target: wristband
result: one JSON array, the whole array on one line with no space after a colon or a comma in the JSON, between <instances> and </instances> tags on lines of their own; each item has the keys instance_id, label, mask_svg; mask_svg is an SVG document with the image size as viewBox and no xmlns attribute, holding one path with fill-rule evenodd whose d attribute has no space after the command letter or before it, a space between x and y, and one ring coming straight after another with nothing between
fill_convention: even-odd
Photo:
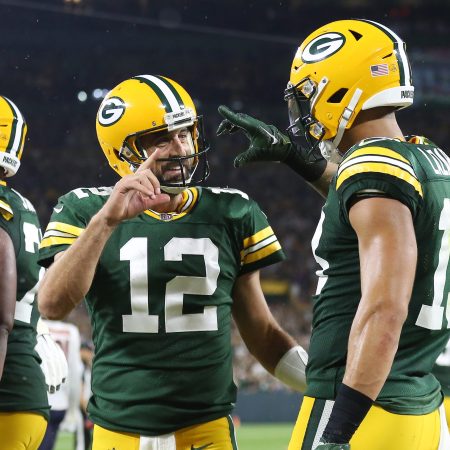
<instances>
[{"instance_id":1,"label":"wristband","mask_svg":"<svg viewBox=\"0 0 450 450\"><path fill-rule=\"evenodd\" d=\"M358 391L342 383L339 389L328 423L323 433L322 440L326 442L339 443L348 443L359 426L367 414L373 403L372 399Z\"/></svg>"},{"instance_id":2,"label":"wristband","mask_svg":"<svg viewBox=\"0 0 450 450\"><path fill-rule=\"evenodd\" d=\"M275 367L274 376L285 384L295 390L300 392L304 392L306 388L306 381L305 370L308 359L308 355L304 349L299 345L293 347L284 354Z\"/></svg>"}]
</instances>

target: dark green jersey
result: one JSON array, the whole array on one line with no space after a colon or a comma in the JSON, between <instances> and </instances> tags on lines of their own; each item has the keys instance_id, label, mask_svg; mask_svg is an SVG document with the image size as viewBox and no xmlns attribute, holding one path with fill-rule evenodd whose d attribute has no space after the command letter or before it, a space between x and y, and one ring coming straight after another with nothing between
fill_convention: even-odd
<instances>
[{"instance_id":1,"label":"dark green jersey","mask_svg":"<svg viewBox=\"0 0 450 450\"><path fill-rule=\"evenodd\" d=\"M450 397L450 341L443 351L439 356L437 360L433 369L433 373L440 383L445 396Z\"/></svg>"},{"instance_id":2,"label":"dark green jersey","mask_svg":"<svg viewBox=\"0 0 450 450\"><path fill-rule=\"evenodd\" d=\"M0 385L0 411L30 411L37 412L48 418L49 409L45 381L40 365L40 359L34 348L36 344L36 326L39 315L35 301L40 269L38 262L38 247L41 236L39 222L35 211L31 203L17 192L2 183L0 187L0 227L4 229L10 237L14 246L17 272L17 300L15 310L15 317L13 329L9 336L4 370Z\"/></svg>"},{"instance_id":3,"label":"dark green jersey","mask_svg":"<svg viewBox=\"0 0 450 450\"><path fill-rule=\"evenodd\" d=\"M436 409L442 400L439 383L430 372L436 359L443 349L449 337L450 325L447 309L450 287L449 261L450 249L450 159L435 145L423 138L415 137L408 143L393 139L368 139L353 147L346 153L331 184L328 197L312 243L315 256L320 266L317 292L314 298L314 319L307 372L308 386L307 395L329 399L334 398L345 369L349 331L361 297L359 256L357 236L349 222L348 214L350 201L356 195L372 196L383 195L396 199L407 206L412 214L418 248L418 263L408 316L402 330L399 346L390 374L376 402L391 412L406 414L424 414Z\"/></svg>"},{"instance_id":4,"label":"dark green jersey","mask_svg":"<svg viewBox=\"0 0 450 450\"><path fill-rule=\"evenodd\" d=\"M230 413L236 398L236 389L232 377L232 350L230 341L231 293L237 276L283 259L283 255L276 237L259 207L240 191L213 188L203 189L192 188L184 192L182 207L179 214L159 214L148 211L118 226L103 250L92 285L86 299L93 326L95 349L92 377L92 396L88 412L95 423L110 429L147 435L160 435L191 425L215 419ZM105 204L111 188L81 188L63 196L55 208L41 245L40 258L43 264L48 264L53 256L75 241L93 216Z\"/></svg>"}]
</instances>

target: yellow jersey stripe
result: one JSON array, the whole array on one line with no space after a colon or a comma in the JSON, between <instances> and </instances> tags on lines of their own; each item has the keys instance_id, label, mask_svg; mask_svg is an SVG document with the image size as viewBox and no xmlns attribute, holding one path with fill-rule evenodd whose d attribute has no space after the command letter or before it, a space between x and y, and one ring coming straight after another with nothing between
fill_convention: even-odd
<instances>
[{"instance_id":1,"label":"yellow jersey stripe","mask_svg":"<svg viewBox=\"0 0 450 450\"><path fill-rule=\"evenodd\" d=\"M9 204L1 200L0 201L0 206L1 214L5 219L5 220L9 221L14 215L13 211Z\"/></svg>"},{"instance_id":2,"label":"yellow jersey stripe","mask_svg":"<svg viewBox=\"0 0 450 450\"><path fill-rule=\"evenodd\" d=\"M244 266L245 264L249 264L260 260L272 254L281 249L281 245L277 240L269 245L255 252L247 254L244 258L243 262Z\"/></svg>"},{"instance_id":3,"label":"yellow jersey stripe","mask_svg":"<svg viewBox=\"0 0 450 450\"><path fill-rule=\"evenodd\" d=\"M66 224L61 222L50 222L46 228L46 232L51 230L64 232L69 233L75 236L79 236L84 230L84 228L80 228L73 225ZM45 233L44 236L45 238Z\"/></svg>"},{"instance_id":4,"label":"yellow jersey stripe","mask_svg":"<svg viewBox=\"0 0 450 450\"><path fill-rule=\"evenodd\" d=\"M371 172L381 173L393 176L402 180L412 185L422 198L423 196L422 187L418 179L413 176L405 170L399 167L384 163L376 163L364 162L366 163L355 164L345 169L337 178L336 189L340 187L344 181L357 174Z\"/></svg>"},{"instance_id":5,"label":"yellow jersey stripe","mask_svg":"<svg viewBox=\"0 0 450 450\"><path fill-rule=\"evenodd\" d=\"M278 240L275 234L273 234L268 237L267 238L260 241L256 244L249 247L245 249L241 250L240 254L241 256L241 260L244 260L246 255L252 253L253 253L260 249L265 247L274 242Z\"/></svg>"},{"instance_id":6,"label":"yellow jersey stripe","mask_svg":"<svg viewBox=\"0 0 450 450\"><path fill-rule=\"evenodd\" d=\"M71 245L76 239L76 237L67 238L52 236L50 237L44 238L41 242L39 247L40 249L48 247L55 245L60 245L67 244Z\"/></svg>"},{"instance_id":7,"label":"yellow jersey stripe","mask_svg":"<svg viewBox=\"0 0 450 450\"><path fill-rule=\"evenodd\" d=\"M245 249L251 246L256 244L269 236L273 235L274 233L271 227L269 226L249 237L244 239L243 244L243 248Z\"/></svg>"},{"instance_id":8,"label":"yellow jersey stripe","mask_svg":"<svg viewBox=\"0 0 450 450\"><path fill-rule=\"evenodd\" d=\"M393 150L381 147L365 147L360 149L359 149L354 152L342 161L342 163L346 162L356 157L361 156L379 155L388 157L396 159L404 162L410 164L408 160L398 153Z\"/></svg>"}]
</instances>

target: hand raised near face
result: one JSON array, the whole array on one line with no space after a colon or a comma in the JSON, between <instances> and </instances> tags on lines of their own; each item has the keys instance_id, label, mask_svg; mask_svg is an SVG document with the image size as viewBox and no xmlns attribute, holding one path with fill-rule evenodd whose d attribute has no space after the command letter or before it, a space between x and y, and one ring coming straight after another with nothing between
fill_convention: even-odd
<instances>
[{"instance_id":1,"label":"hand raised near face","mask_svg":"<svg viewBox=\"0 0 450 450\"><path fill-rule=\"evenodd\" d=\"M148 209L153 209L162 204L170 202L169 194L161 193L160 184L158 180L151 169L152 164L158 159L160 151L157 149L150 155L148 159L141 164L134 174L124 176L115 186L108 200L104 206L101 212L108 223L112 225L116 225L122 221L134 217Z\"/></svg>"}]
</instances>

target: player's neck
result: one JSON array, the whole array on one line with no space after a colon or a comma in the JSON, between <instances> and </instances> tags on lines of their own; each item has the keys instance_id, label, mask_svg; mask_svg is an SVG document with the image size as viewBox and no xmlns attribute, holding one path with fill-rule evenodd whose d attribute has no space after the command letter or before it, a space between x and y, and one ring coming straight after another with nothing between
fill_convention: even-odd
<instances>
[{"instance_id":1,"label":"player's neck","mask_svg":"<svg viewBox=\"0 0 450 450\"><path fill-rule=\"evenodd\" d=\"M345 131L339 147L340 152L343 154L351 147L364 139L375 137L397 138L404 139L403 134L396 120L395 114L390 108L387 112L385 108L377 108L361 112L350 129Z\"/></svg>"}]
</instances>

